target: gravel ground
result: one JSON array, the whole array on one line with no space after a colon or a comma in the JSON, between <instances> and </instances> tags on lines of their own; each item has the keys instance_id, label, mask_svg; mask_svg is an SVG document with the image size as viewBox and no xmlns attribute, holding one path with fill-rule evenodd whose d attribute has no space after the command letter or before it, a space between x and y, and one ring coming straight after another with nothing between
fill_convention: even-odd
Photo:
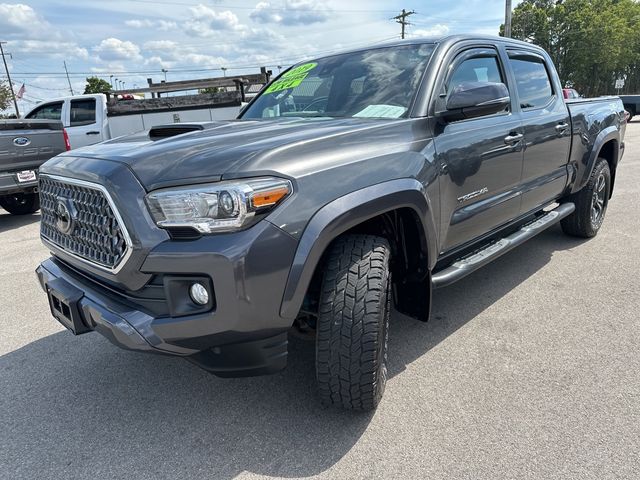
<instances>
[{"instance_id":1,"label":"gravel ground","mask_svg":"<svg viewBox=\"0 0 640 480\"><path fill-rule=\"evenodd\" d=\"M48 253L38 240L38 215L19 218L0 213L0 477L9 479L210 478L316 477L325 478L405 478L578 479L638 478L640 474L640 228L639 201L640 169L640 123L634 122L627 130L627 152L619 169L616 189L602 230L596 238L585 242L564 236L556 226L455 285L436 292L433 319L426 325L395 314L390 335L390 378L383 402L374 414L354 414L320 408L315 395L312 345L298 340L292 344L289 368L275 376L246 379L219 379L182 360L122 351L97 334L73 337L53 320L32 271Z\"/></svg>"}]
</instances>

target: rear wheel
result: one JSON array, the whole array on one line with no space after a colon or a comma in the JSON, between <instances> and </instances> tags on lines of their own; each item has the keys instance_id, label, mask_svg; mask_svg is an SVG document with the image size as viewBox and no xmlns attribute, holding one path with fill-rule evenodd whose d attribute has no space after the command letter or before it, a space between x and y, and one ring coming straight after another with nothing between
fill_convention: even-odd
<instances>
[{"instance_id":1,"label":"rear wheel","mask_svg":"<svg viewBox=\"0 0 640 480\"><path fill-rule=\"evenodd\" d=\"M334 405L353 410L371 410L377 406L383 394L387 376L387 347L390 306L390 246L384 238L370 235L347 235L334 242L330 249L321 289L316 341L316 371L320 397L324 404Z\"/></svg>"},{"instance_id":2,"label":"rear wheel","mask_svg":"<svg viewBox=\"0 0 640 480\"><path fill-rule=\"evenodd\" d=\"M8 195L0 196L0 206L8 212L15 215L23 215L33 213L40 208L39 196L38 193L17 193Z\"/></svg>"},{"instance_id":3,"label":"rear wheel","mask_svg":"<svg viewBox=\"0 0 640 480\"><path fill-rule=\"evenodd\" d=\"M574 202L576 207L575 211L570 215L561 221L561 225L564 232L569 235L587 238L594 237L597 233L602 225L608 204L611 181L609 166L606 160L602 158L598 158L590 178L586 186L578 192L571 196L569 200Z\"/></svg>"}]
</instances>

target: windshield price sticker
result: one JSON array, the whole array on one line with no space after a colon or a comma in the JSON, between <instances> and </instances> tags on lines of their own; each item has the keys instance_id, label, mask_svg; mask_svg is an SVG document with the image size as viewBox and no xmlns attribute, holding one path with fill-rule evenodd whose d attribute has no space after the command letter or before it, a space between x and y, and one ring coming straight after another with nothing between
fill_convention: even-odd
<instances>
[{"instance_id":1,"label":"windshield price sticker","mask_svg":"<svg viewBox=\"0 0 640 480\"><path fill-rule=\"evenodd\" d=\"M317 66L317 63L313 62L301 65L287 72L278 80L271 85L264 93L271 93L289 89L297 87L307 76L310 71Z\"/></svg>"}]
</instances>

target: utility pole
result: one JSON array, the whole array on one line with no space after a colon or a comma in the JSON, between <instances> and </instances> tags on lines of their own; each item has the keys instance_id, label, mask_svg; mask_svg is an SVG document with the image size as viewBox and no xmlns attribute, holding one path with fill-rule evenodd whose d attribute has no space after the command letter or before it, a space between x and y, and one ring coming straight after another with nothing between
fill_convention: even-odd
<instances>
[{"instance_id":1,"label":"utility pole","mask_svg":"<svg viewBox=\"0 0 640 480\"><path fill-rule=\"evenodd\" d=\"M405 19L410 15L415 14L414 10L408 12L404 9L403 9L401 14L398 15L394 17L391 18L397 21L395 22L401 24L401 38L404 39L405 37L405 27L411 24Z\"/></svg>"},{"instance_id":2,"label":"utility pole","mask_svg":"<svg viewBox=\"0 0 640 480\"><path fill-rule=\"evenodd\" d=\"M71 84L70 80L69 75L66 64L66 61L64 61L64 66L68 82L70 91L72 96L74 95L74 93Z\"/></svg>"},{"instance_id":3,"label":"utility pole","mask_svg":"<svg viewBox=\"0 0 640 480\"><path fill-rule=\"evenodd\" d=\"M511 33L512 29L512 0L506 0L505 11L505 21L504 36L509 39L512 35Z\"/></svg>"},{"instance_id":4,"label":"utility pole","mask_svg":"<svg viewBox=\"0 0 640 480\"><path fill-rule=\"evenodd\" d=\"M16 118L20 118L19 110L16 98L11 79L6 61L5 54L2 45L7 42L0 42L0 54L2 57L10 89L12 96L16 114Z\"/></svg>"}]
</instances>

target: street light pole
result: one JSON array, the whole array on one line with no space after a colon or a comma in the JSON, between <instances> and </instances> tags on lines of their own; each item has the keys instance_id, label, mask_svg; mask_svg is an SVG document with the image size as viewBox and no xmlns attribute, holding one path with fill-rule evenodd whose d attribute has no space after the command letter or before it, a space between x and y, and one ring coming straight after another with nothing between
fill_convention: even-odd
<instances>
[{"instance_id":1,"label":"street light pole","mask_svg":"<svg viewBox=\"0 0 640 480\"><path fill-rule=\"evenodd\" d=\"M509 39L512 35L512 0L506 0L505 9L505 21L504 36Z\"/></svg>"},{"instance_id":2,"label":"street light pole","mask_svg":"<svg viewBox=\"0 0 640 480\"><path fill-rule=\"evenodd\" d=\"M166 84L167 78L167 74L168 70L164 68L161 69L161 70L164 75L164 80Z\"/></svg>"},{"instance_id":3,"label":"street light pole","mask_svg":"<svg viewBox=\"0 0 640 480\"><path fill-rule=\"evenodd\" d=\"M3 50L2 44L7 42L0 42L0 54L2 57L7 77L14 104L16 114L16 118L20 118L19 110L17 102L12 83L8 68L6 61L5 54Z\"/></svg>"}]
</instances>

